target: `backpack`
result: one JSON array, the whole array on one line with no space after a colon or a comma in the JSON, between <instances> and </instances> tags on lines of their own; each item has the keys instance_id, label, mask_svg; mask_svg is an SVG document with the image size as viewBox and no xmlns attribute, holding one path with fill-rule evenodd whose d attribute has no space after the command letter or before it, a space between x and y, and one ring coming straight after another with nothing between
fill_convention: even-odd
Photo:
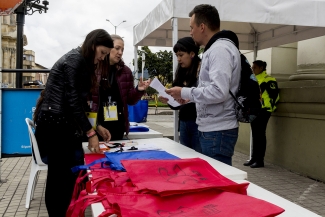
<instances>
[{"instance_id":1,"label":"backpack","mask_svg":"<svg viewBox=\"0 0 325 217\"><path fill-rule=\"evenodd\" d=\"M230 91L229 91L231 95L234 99L236 103L235 104L235 109L237 120L244 123L251 123L257 116L261 110L262 106L260 87L256 78L252 71L251 67L246 57L240 52L241 62L241 75L239 87L238 92L236 96Z\"/></svg>"},{"instance_id":2,"label":"backpack","mask_svg":"<svg viewBox=\"0 0 325 217\"><path fill-rule=\"evenodd\" d=\"M230 91L231 96L235 99L235 109L237 120L244 123L251 123L257 116L261 110L262 106L261 93L259 85L257 80L246 57L240 53L241 61L241 77L238 92L236 96ZM204 52L210 48L213 43L217 40L227 40L233 43L237 48L239 52L239 41L237 35L233 32L229 30L222 30L215 34L209 41L205 47Z\"/></svg>"}]
</instances>

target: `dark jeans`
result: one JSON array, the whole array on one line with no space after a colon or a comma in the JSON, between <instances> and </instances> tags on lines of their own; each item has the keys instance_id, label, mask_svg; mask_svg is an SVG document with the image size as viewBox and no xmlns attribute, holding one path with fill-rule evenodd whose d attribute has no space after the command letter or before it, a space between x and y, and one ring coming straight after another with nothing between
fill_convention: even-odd
<instances>
[{"instance_id":1,"label":"dark jeans","mask_svg":"<svg viewBox=\"0 0 325 217\"><path fill-rule=\"evenodd\" d=\"M82 143L81 138L76 132L75 128L73 126L66 124L55 124L55 120L51 122L47 119L39 122L36 128L36 138L40 146L41 146L46 150L48 161L48 168L45 195L45 201L49 217L65 216L70 203L76 179L79 174L74 174L71 170L72 167L84 164L83 159Z\"/></svg>"},{"instance_id":2,"label":"dark jeans","mask_svg":"<svg viewBox=\"0 0 325 217\"><path fill-rule=\"evenodd\" d=\"M236 129L224 130L222 131L204 132L199 131L199 138L203 154L222 162L229 165L232 165L232 157L234 153L234 148L238 138L238 128L234 128Z\"/></svg>"},{"instance_id":3,"label":"dark jeans","mask_svg":"<svg viewBox=\"0 0 325 217\"><path fill-rule=\"evenodd\" d=\"M183 121L180 120L180 142L181 144L193 149L198 152L202 153L202 151L199 140L198 126L195 122L195 120Z\"/></svg>"},{"instance_id":4,"label":"dark jeans","mask_svg":"<svg viewBox=\"0 0 325 217\"><path fill-rule=\"evenodd\" d=\"M252 147L252 156L251 161L256 162L264 162L264 158L266 150L266 129L268 121L272 113L265 110L262 110L262 111L251 124L252 136L253 140Z\"/></svg>"}]
</instances>

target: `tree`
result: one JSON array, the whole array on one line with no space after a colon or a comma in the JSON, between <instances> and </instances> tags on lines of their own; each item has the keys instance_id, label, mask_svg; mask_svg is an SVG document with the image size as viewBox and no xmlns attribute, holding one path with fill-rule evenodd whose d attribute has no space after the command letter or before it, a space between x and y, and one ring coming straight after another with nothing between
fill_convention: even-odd
<instances>
[{"instance_id":1,"label":"tree","mask_svg":"<svg viewBox=\"0 0 325 217\"><path fill-rule=\"evenodd\" d=\"M156 53L152 53L148 46L144 46L140 48L142 49L137 51L139 57L138 62L138 73L142 73L142 54L144 51L145 55L145 67L148 71L150 78L157 77L159 80L164 86L172 82L173 78L172 67L173 66L172 59L172 52L170 51L160 51Z\"/></svg>"}]
</instances>

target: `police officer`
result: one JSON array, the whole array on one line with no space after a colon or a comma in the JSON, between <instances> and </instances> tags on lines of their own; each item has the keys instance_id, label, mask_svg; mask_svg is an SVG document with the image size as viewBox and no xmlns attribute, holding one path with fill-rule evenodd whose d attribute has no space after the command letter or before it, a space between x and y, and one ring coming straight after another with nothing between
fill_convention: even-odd
<instances>
[{"instance_id":1,"label":"police officer","mask_svg":"<svg viewBox=\"0 0 325 217\"><path fill-rule=\"evenodd\" d=\"M252 69L258 81L261 91L262 97L261 95L262 101L262 111L251 124L252 135L253 139L252 152L252 156L251 160L244 163L244 166L249 166L252 168L264 167L264 159L266 148L266 130L267 124L272 112L276 110L276 104L279 100L279 92L277 83L275 78L267 74L266 69L267 63L261 60L257 60L253 62Z\"/></svg>"}]
</instances>

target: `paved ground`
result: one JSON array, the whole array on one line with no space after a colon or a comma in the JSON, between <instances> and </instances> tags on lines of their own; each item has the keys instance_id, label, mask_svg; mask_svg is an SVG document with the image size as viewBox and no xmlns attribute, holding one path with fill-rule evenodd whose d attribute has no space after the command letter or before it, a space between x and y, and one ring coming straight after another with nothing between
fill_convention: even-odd
<instances>
[{"instance_id":1,"label":"paved ground","mask_svg":"<svg viewBox=\"0 0 325 217\"><path fill-rule=\"evenodd\" d=\"M264 168L251 169L242 165L249 157L244 154L236 152L233 158L233 166L247 172L249 181L258 185L303 207L325 217L325 184L299 175L282 168L266 162ZM29 176L31 157L17 157L13 158L3 158L1 164L1 169L0 174L1 180L8 180L4 183L0 182L0 216L5 217L21 217L25 216L32 217L47 217L44 201L44 193L46 176L46 172L40 172L38 178L34 199L31 203L30 209L25 209L26 190ZM159 109L156 113L154 109L149 109L149 113L146 124L155 130L163 133L165 137L173 137L173 119L172 112L167 109ZM91 213L87 209L85 217L90 217Z\"/></svg>"}]
</instances>

